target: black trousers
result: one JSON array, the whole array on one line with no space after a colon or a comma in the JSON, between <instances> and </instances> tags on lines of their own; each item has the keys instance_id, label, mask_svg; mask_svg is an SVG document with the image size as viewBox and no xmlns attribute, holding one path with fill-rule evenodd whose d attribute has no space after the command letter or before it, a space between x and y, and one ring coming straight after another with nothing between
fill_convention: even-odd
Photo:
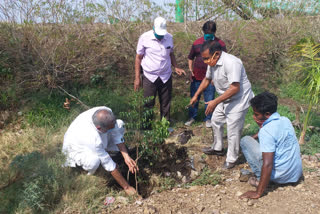
<instances>
[{"instance_id":1,"label":"black trousers","mask_svg":"<svg viewBox=\"0 0 320 214\"><path fill-rule=\"evenodd\" d=\"M145 105L146 108L153 108L155 104L155 100L157 93L159 97L160 107L160 112L161 118L164 117L169 121L170 121L170 109L172 94L172 77L170 77L168 81L164 84L159 76L156 81L152 82L149 80L143 75L142 77L142 81L144 92L144 97L149 97L153 96L153 98L148 101ZM152 115L151 114L150 119L152 119Z\"/></svg>"}]
</instances>

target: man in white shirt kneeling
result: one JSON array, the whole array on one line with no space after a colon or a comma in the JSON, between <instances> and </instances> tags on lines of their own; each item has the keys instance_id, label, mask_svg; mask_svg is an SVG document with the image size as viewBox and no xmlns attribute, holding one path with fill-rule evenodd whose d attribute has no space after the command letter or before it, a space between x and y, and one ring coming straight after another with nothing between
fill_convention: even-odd
<instances>
[{"instance_id":1,"label":"man in white shirt kneeling","mask_svg":"<svg viewBox=\"0 0 320 214\"><path fill-rule=\"evenodd\" d=\"M105 170L111 172L111 174L128 195L132 195L136 194L135 189L128 184L117 168L117 166L110 156L107 151L120 151L131 173L136 173L139 169L135 162L129 155L124 142L124 124L122 120L116 120L115 116L110 108L104 106L92 108L82 113L72 122L64 136L64 141L62 151L66 156L65 166L75 167L78 166L82 167L90 175L94 174L97 169L101 164Z\"/></svg>"}]
</instances>

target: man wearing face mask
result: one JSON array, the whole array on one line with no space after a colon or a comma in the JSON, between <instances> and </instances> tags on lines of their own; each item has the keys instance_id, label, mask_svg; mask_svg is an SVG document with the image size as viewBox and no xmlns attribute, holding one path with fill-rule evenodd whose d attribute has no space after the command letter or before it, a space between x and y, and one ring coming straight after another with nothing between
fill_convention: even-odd
<instances>
[{"instance_id":1,"label":"man wearing face mask","mask_svg":"<svg viewBox=\"0 0 320 214\"><path fill-rule=\"evenodd\" d=\"M209 84L213 81L217 92L219 96L213 100L206 103L207 104L206 115L212 113L212 117L211 119L214 136L214 141L212 146L203 150L205 154L212 155L224 155L223 146L223 134L224 124L227 123L227 132L228 146L227 157L222 167L224 169L229 169L234 167L239 155L239 148L240 140L246 114L250 105L249 102L254 95L251 89L251 85L247 77L242 61L236 57L223 51L219 42L213 41L206 41L201 47L200 51L204 62L209 65L207 69L206 77L202 82L197 91L190 101L190 106L196 103L199 95L207 88Z\"/></svg>"},{"instance_id":2,"label":"man wearing face mask","mask_svg":"<svg viewBox=\"0 0 320 214\"><path fill-rule=\"evenodd\" d=\"M142 86L144 90L144 97L154 97L144 106L148 108L153 108L155 104L155 98L158 93L160 104L160 115L170 121L170 109L172 89L172 75L171 64L174 68L174 70L179 76L183 74L185 75L185 71L177 66L176 59L173 50L173 39L171 34L167 33L166 26L166 20L161 17L157 17L154 21L153 29L142 34L139 39L137 47L137 52L135 60L135 71L134 90L136 91L140 88L141 82L141 73L143 73L142 78Z\"/></svg>"},{"instance_id":3,"label":"man wearing face mask","mask_svg":"<svg viewBox=\"0 0 320 214\"><path fill-rule=\"evenodd\" d=\"M302 162L300 156L300 148L295 133L295 131L289 119L285 117L281 117L277 111L277 98L274 94L267 92L256 95L250 102L253 110L253 117L260 128L258 135L259 142L252 137L248 136L243 137L240 143L242 151L256 177L251 177L248 182L248 183L257 188L256 191L249 191L240 196L242 198L249 198L256 199L262 196L263 193L270 181L281 184L298 182L302 175Z\"/></svg>"},{"instance_id":4,"label":"man wearing face mask","mask_svg":"<svg viewBox=\"0 0 320 214\"><path fill-rule=\"evenodd\" d=\"M191 75L190 77L191 81L190 89L190 93L191 99L195 93L198 89L201 83L205 76L207 69L207 64L204 63L200 53L200 49L202 45L205 41L210 41L212 40L220 43L223 51L226 52L226 47L224 42L215 36L216 30L216 23L213 21L207 21L202 28L204 36L196 40L193 44L191 48L190 52L188 56L188 64ZM189 120L184 125L189 126L194 122L197 115L199 102L201 95L201 93L198 97L198 101L194 105L194 107L190 106L189 109ZM210 83L203 93L204 95L204 101L207 102L213 100L215 95L215 87ZM210 112L204 119L207 128L211 128L211 118L212 114ZM207 107L207 104L205 104L205 111Z\"/></svg>"},{"instance_id":5,"label":"man wearing face mask","mask_svg":"<svg viewBox=\"0 0 320 214\"><path fill-rule=\"evenodd\" d=\"M83 168L90 175L94 174L97 169L100 165L107 171L111 172L111 174L128 195L132 195L136 194L135 188L131 187L120 173L115 162L111 158L107 151L120 151L131 173L136 173L139 169L135 162L129 155L124 142L124 124L122 120L116 120L116 119L110 108L103 106L90 109L82 113L72 122L64 136L64 139L62 151L66 156L66 161L64 166L75 167L77 166Z\"/></svg>"}]
</instances>

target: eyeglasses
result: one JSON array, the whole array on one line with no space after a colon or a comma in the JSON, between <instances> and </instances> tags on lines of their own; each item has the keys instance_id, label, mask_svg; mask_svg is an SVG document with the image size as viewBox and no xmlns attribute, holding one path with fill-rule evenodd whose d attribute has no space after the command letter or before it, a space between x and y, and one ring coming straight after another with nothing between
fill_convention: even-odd
<instances>
[{"instance_id":1,"label":"eyeglasses","mask_svg":"<svg viewBox=\"0 0 320 214\"><path fill-rule=\"evenodd\" d=\"M217 50L212 56L212 57L207 58L203 58L203 62L205 63L209 63L215 56L217 54Z\"/></svg>"}]
</instances>

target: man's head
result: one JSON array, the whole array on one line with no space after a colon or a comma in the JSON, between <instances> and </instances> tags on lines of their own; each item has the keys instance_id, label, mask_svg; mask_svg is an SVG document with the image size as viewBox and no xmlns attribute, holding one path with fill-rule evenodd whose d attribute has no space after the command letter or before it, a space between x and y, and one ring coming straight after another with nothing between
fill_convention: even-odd
<instances>
[{"instance_id":1,"label":"man's head","mask_svg":"<svg viewBox=\"0 0 320 214\"><path fill-rule=\"evenodd\" d=\"M106 109L100 109L95 112L92 117L93 122L96 127L100 132L105 133L109 130L114 128L115 126L116 119L112 111L110 111Z\"/></svg>"},{"instance_id":2,"label":"man's head","mask_svg":"<svg viewBox=\"0 0 320 214\"><path fill-rule=\"evenodd\" d=\"M219 42L213 40L209 40L204 42L200 49L201 55L203 59L204 63L205 63L212 67L215 66L221 55L222 49L222 48Z\"/></svg>"},{"instance_id":3,"label":"man's head","mask_svg":"<svg viewBox=\"0 0 320 214\"><path fill-rule=\"evenodd\" d=\"M154 33L157 39L161 40L164 36L166 33L167 35L166 25L166 21L165 19L161 17L157 17L154 21L154 25L153 27Z\"/></svg>"},{"instance_id":4,"label":"man's head","mask_svg":"<svg viewBox=\"0 0 320 214\"><path fill-rule=\"evenodd\" d=\"M277 96L271 93L266 91L257 95L249 101L252 107L254 112L253 116L254 120L258 123L258 126L261 122L261 125L266 120L274 113L277 111Z\"/></svg>"},{"instance_id":5,"label":"man's head","mask_svg":"<svg viewBox=\"0 0 320 214\"><path fill-rule=\"evenodd\" d=\"M209 40L214 40L214 36L216 31L216 23L213 21L208 21L203 25L202 29L204 34L204 38L207 42Z\"/></svg>"}]
</instances>

